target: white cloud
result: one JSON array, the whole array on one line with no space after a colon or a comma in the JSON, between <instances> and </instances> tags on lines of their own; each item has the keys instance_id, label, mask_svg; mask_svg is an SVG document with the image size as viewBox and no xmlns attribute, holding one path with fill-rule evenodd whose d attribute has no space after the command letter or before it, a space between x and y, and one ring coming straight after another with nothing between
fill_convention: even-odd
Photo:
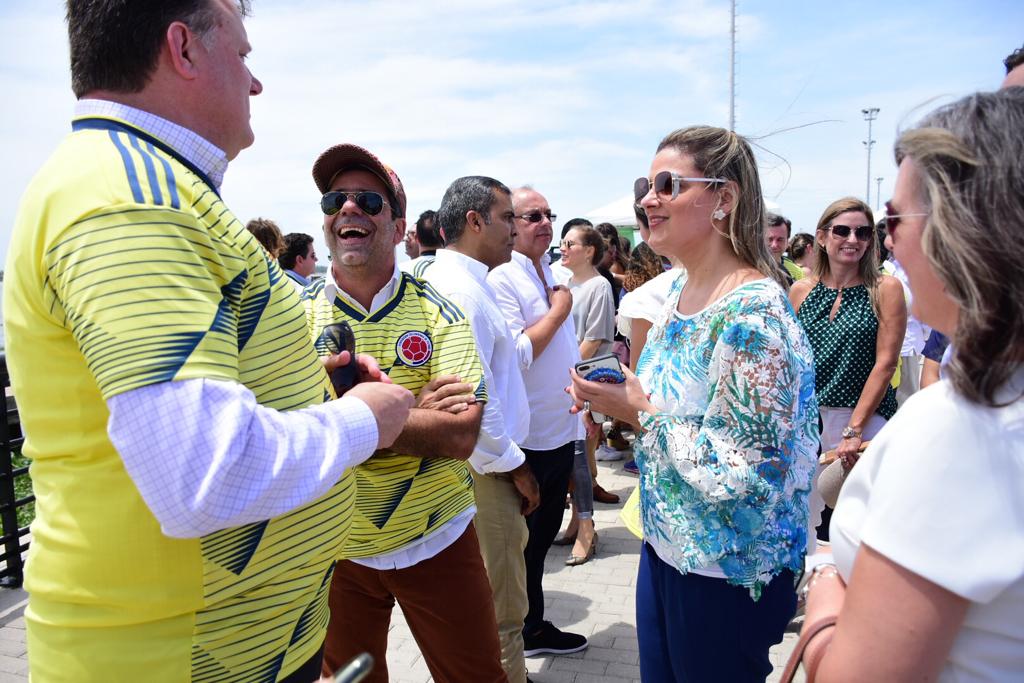
<instances>
[{"instance_id":1,"label":"white cloud","mask_svg":"<svg viewBox=\"0 0 1024 683\"><path fill-rule=\"evenodd\" d=\"M724 124L728 113L729 5L723 0L636 1L454 0L447 2L260 0L246 26L255 49L249 62L267 88L252 104L256 144L241 154L228 172L223 194L242 220L261 214L279 220L285 230L318 233L321 222L309 169L316 156L330 144L348 140L368 146L399 171L407 187L411 215L436 206L446 186L459 175L485 173L510 184L534 183L563 218L580 215L628 193L634 178L646 172L658 140L670 130L694 123ZM911 108L935 94L998 84L1000 58L1019 43L1020 7L938 7L918 1L901 5L795 5L743 0L738 18L738 130L761 135L818 120L839 121L776 134L758 142L790 163L788 169L770 154L760 153L766 195L778 201L800 227L812 223L828 200L864 190L863 106L880 106L874 161L886 195L894 177L890 151L897 124ZM0 6L0 89L11 101L0 113L0 147L11 161L0 169L0 244L5 246L20 192L67 129L71 107L62 3L6 0ZM862 16L885 16L884 22L851 21Z\"/></svg>"}]
</instances>

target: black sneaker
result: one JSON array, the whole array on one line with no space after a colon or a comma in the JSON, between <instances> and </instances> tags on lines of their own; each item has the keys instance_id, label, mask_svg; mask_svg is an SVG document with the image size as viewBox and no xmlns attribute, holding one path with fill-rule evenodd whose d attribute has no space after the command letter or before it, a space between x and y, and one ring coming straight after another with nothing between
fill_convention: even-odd
<instances>
[{"instance_id":1,"label":"black sneaker","mask_svg":"<svg viewBox=\"0 0 1024 683\"><path fill-rule=\"evenodd\" d=\"M524 633L524 656L529 657L545 654L563 655L578 652L587 648L589 643L583 635L565 632L561 631L550 622L544 620L540 629L531 635Z\"/></svg>"}]
</instances>

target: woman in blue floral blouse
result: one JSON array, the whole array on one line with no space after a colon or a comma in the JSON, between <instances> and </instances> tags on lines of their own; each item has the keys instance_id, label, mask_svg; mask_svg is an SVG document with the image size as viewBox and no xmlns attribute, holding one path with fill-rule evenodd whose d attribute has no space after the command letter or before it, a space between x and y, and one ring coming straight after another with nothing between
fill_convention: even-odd
<instances>
[{"instance_id":1,"label":"woman in blue floral blouse","mask_svg":"<svg viewBox=\"0 0 1024 683\"><path fill-rule=\"evenodd\" d=\"M660 143L648 177L636 180L635 195L650 221L650 246L661 255L677 258L685 267L652 329L637 368L620 386L586 382L573 373L571 390L580 409L587 400L594 409L632 423L640 432L634 449L639 463L644 537L636 596L641 675L644 681L763 681L772 670L768 649L780 640L796 606L795 582L803 564L807 533L808 497L817 454L817 411L811 350L786 296L783 276L763 242L764 207L755 159L745 139L725 129L693 126L673 132Z\"/></svg>"}]
</instances>

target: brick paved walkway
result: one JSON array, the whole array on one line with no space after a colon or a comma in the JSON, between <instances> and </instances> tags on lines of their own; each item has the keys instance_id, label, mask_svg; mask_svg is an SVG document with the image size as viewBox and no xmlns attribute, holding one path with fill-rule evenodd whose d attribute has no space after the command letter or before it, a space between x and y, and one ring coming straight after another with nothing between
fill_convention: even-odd
<instances>
[{"instance_id":1,"label":"brick paved walkway","mask_svg":"<svg viewBox=\"0 0 1024 683\"><path fill-rule=\"evenodd\" d=\"M639 680L639 673L634 608L634 588L638 561L639 541L631 535L618 518L619 506L598 505L594 515L600 540L596 559L580 567L566 567L563 563L570 549L555 547L549 555L546 566L545 589L547 600L546 617L561 628L586 634L591 646L584 652L560 657L540 657L527 659L531 679L538 683L607 683ZM0 589L0 683L24 683L27 679L27 658L22 614L26 597L24 591ZM426 683L431 677L400 612L396 609L389 639L388 665L391 680L400 683ZM621 462L599 463L599 481L608 490L619 494L623 502L636 484L636 478L622 471ZM796 625L792 624L782 644L773 648L771 656L776 668L769 682L777 681L786 657L796 641Z\"/></svg>"}]
</instances>

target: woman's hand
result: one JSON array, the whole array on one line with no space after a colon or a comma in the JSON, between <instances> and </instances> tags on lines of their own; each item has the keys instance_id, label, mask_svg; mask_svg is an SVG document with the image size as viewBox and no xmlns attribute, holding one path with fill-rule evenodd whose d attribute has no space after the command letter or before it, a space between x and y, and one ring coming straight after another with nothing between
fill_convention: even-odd
<instances>
[{"instance_id":1,"label":"woman's hand","mask_svg":"<svg viewBox=\"0 0 1024 683\"><path fill-rule=\"evenodd\" d=\"M843 438L835 450L837 458L842 460L844 469L849 470L856 464L860 457L860 447L863 441L862 437L851 437L847 438Z\"/></svg>"},{"instance_id":2,"label":"woman's hand","mask_svg":"<svg viewBox=\"0 0 1024 683\"><path fill-rule=\"evenodd\" d=\"M656 410L650 402L637 377L628 368L621 368L626 380L622 383L616 384L589 381L580 377L574 369L570 370L571 384L567 389L575 402L570 411L576 413L584 409L584 402L588 402L593 410L625 421L638 429L640 428L638 412L655 412Z\"/></svg>"}]
</instances>

